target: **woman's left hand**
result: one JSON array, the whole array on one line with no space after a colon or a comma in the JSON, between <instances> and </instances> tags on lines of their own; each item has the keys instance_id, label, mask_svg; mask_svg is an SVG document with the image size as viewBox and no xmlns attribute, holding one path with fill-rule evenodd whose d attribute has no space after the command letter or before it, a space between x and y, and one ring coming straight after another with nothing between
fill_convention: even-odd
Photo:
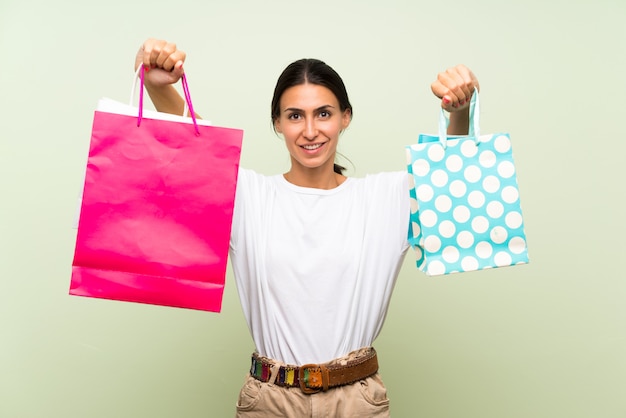
<instances>
[{"instance_id":1,"label":"woman's left hand","mask_svg":"<svg viewBox=\"0 0 626 418\"><path fill-rule=\"evenodd\" d=\"M445 71L438 74L437 79L431 85L431 90L441 101L441 105L443 109L451 113L466 109L469 105L470 100L475 88L479 90L479 84L476 77L469 68L463 65L459 65L449 68Z\"/></svg>"}]
</instances>

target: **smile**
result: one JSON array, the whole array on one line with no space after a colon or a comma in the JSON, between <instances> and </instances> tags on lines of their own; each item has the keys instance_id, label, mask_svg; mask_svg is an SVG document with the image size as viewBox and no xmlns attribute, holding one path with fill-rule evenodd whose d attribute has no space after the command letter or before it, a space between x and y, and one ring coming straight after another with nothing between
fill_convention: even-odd
<instances>
[{"instance_id":1,"label":"smile","mask_svg":"<svg viewBox=\"0 0 626 418\"><path fill-rule=\"evenodd\" d=\"M324 145L326 143L319 143L319 144L301 145L301 148L304 148L305 150L312 151L318 149Z\"/></svg>"}]
</instances>

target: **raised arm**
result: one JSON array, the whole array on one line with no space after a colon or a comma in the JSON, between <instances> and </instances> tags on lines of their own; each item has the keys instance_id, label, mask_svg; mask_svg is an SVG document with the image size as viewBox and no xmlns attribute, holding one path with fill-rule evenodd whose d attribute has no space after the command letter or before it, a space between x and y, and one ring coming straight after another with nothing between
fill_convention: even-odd
<instances>
[{"instance_id":1,"label":"raised arm","mask_svg":"<svg viewBox=\"0 0 626 418\"><path fill-rule=\"evenodd\" d=\"M477 79L470 69L463 65L458 65L438 74L437 79L431 85L431 90L441 101L442 108L450 113L450 123L448 129L448 135L464 135L468 133L469 125L469 104L471 96L475 88L479 89L479 84Z\"/></svg>"},{"instance_id":2,"label":"raised arm","mask_svg":"<svg viewBox=\"0 0 626 418\"><path fill-rule=\"evenodd\" d=\"M135 71L141 64L147 69L144 80L146 89L156 109L161 112L182 115L184 108L184 100L173 86L183 75L183 65L186 55L184 51L177 49L176 44L161 40L151 38L145 41L136 54L135 65Z\"/></svg>"}]
</instances>

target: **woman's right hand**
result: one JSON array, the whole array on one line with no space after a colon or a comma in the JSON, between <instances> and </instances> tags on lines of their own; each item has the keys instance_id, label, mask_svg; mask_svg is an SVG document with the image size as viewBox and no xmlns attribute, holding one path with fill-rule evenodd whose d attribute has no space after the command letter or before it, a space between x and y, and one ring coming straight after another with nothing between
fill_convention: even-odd
<instances>
[{"instance_id":1,"label":"woman's right hand","mask_svg":"<svg viewBox=\"0 0 626 418\"><path fill-rule=\"evenodd\" d=\"M147 69L144 80L148 87L162 87L168 85L174 84L183 76L183 65L186 55L184 51L177 49L176 44L161 40L150 38L145 41L136 54L135 67L136 71L141 64Z\"/></svg>"}]
</instances>

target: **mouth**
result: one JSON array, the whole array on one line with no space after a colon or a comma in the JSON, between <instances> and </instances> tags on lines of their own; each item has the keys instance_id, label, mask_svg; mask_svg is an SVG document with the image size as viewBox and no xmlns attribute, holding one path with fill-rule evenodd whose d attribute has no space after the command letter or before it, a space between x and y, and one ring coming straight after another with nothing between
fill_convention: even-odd
<instances>
[{"instance_id":1,"label":"mouth","mask_svg":"<svg viewBox=\"0 0 626 418\"><path fill-rule=\"evenodd\" d=\"M308 152L314 152L316 151L325 145L327 143L323 142L325 143L308 144L302 145L299 146L303 149Z\"/></svg>"}]
</instances>

